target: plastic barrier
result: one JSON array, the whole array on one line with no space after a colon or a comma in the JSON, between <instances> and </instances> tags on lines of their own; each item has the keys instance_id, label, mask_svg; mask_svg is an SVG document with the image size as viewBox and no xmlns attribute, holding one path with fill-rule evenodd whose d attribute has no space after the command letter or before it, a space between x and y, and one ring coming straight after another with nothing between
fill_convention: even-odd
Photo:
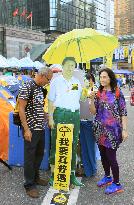
<instances>
[{"instance_id":1,"label":"plastic barrier","mask_svg":"<svg viewBox=\"0 0 134 205\"><path fill-rule=\"evenodd\" d=\"M9 165L18 166L23 166L24 164L24 143L22 135L22 132L20 128L19 130L17 125L16 127L13 123L13 114L11 111L9 118L9 150L8 163ZM44 157L42 161L41 166L40 168L46 170L49 168L49 159L50 141L50 129L46 127L45 134L45 144Z\"/></svg>"}]
</instances>

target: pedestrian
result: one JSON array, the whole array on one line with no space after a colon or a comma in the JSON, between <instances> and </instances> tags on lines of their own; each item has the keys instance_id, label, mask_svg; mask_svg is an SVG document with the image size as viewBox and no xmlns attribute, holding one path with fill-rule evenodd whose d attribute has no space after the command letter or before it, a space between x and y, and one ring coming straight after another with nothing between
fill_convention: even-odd
<instances>
[{"instance_id":1,"label":"pedestrian","mask_svg":"<svg viewBox=\"0 0 134 205\"><path fill-rule=\"evenodd\" d=\"M99 72L100 82L100 86L96 96L94 91L91 94L91 98L90 111L95 114L95 118L93 124L93 128L95 137L99 147L101 157L101 161L104 169L105 175L97 184L100 187L107 185L109 185L105 190L105 194L109 194L117 192L122 192L123 188L119 180L119 168L118 163L116 157L116 153L119 146L121 142L126 140L128 136L127 127L127 113L125 100L122 91L117 87L117 83L114 72L108 68L104 68ZM113 177L111 177L110 172L111 167Z\"/></svg>"},{"instance_id":2,"label":"pedestrian","mask_svg":"<svg viewBox=\"0 0 134 205\"><path fill-rule=\"evenodd\" d=\"M75 68L76 63L74 58L72 57L67 57L62 61L63 70L62 74L53 79L50 85L50 90L48 98L49 100L49 125L51 129L52 127L51 138L51 143L50 158L51 172L50 185L53 185L54 177L55 156L56 148L57 125L59 123L61 123L74 124L73 139L72 149L72 153L71 170L70 183L77 186L83 186L83 184L76 178L75 174L76 164L76 160L77 146L79 134L80 120L80 104L79 102L82 91L82 88L80 83L78 79L72 76Z\"/></svg>"},{"instance_id":3,"label":"pedestrian","mask_svg":"<svg viewBox=\"0 0 134 205\"><path fill-rule=\"evenodd\" d=\"M37 184L43 186L47 185L48 181L49 180L42 179L40 178L39 173L39 168L43 158L44 154L44 148L45 144L44 139L45 131L44 127L45 123L44 106L44 101L43 88L42 86L49 84L52 77L52 71L45 66L39 69L38 72L33 80L29 81L26 82L22 87L19 93L19 113L22 125L24 138L24 173L25 181L24 186L26 190L27 195L34 198L38 198L39 197L39 193L36 187Z\"/></svg>"},{"instance_id":4,"label":"pedestrian","mask_svg":"<svg viewBox=\"0 0 134 205\"><path fill-rule=\"evenodd\" d=\"M133 77L131 76L130 75L128 84L129 88L129 92L131 89L132 87L133 89Z\"/></svg>"},{"instance_id":5,"label":"pedestrian","mask_svg":"<svg viewBox=\"0 0 134 205\"><path fill-rule=\"evenodd\" d=\"M122 83L124 88L126 88L126 79L125 74L122 79Z\"/></svg>"},{"instance_id":6,"label":"pedestrian","mask_svg":"<svg viewBox=\"0 0 134 205\"><path fill-rule=\"evenodd\" d=\"M80 142L82 163L84 168L84 172L87 177L95 176L97 171L96 151L96 146L95 139L93 135L93 128L92 130L93 122L93 116L89 110L89 100L87 97L86 100L80 102L80 119L81 117L80 124ZM92 90L94 89L95 81L94 75L89 72L89 73L86 74L86 79L88 84L87 87Z\"/></svg>"}]
</instances>

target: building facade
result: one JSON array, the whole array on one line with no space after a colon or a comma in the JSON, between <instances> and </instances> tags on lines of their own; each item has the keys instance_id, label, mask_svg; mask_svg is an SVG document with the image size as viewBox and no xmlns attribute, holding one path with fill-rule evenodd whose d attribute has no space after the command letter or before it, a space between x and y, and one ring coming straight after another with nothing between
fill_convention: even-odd
<instances>
[{"instance_id":1,"label":"building facade","mask_svg":"<svg viewBox=\"0 0 134 205\"><path fill-rule=\"evenodd\" d=\"M132 0L114 0L115 4L115 34L119 36L120 35L134 34L134 1Z\"/></svg>"},{"instance_id":2,"label":"building facade","mask_svg":"<svg viewBox=\"0 0 134 205\"><path fill-rule=\"evenodd\" d=\"M106 32L113 34L114 34L114 0L106 0L106 18L107 16L106 21Z\"/></svg>"},{"instance_id":3,"label":"building facade","mask_svg":"<svg viewBox=\"0 0 134 205\"><path fill-rule=\"evenodd\" d=\"M49 22L49 26L48 30L51 31L58 31L63 33L71 30L77 28L83 28L87 27L94 28L100 30L106 30L106 13L105 15L106 1L104 0L71 0L73 1L67 0L48 0L50 1L46 3L49 4L50 13L49 16L50 21Z\"/></svg>"},{"instance_id":4,"label":"building facade","mask_svg":"<svg viewBox=\"0 0 134 205\"><path fill-rule=\"evenodd\" d=\"M14 28L2 26L0 26L0 55L2 55L8 58L15 57L19 59L23 58L23 57L27 56L27 53L35 47L40 45L40 46L45 44L45 33L32 31L30 30Z\"/></svg>"},{"instance_id":5,"label":"building facade","mask_svg":"<svg viewBox=\"0 0 134 205\"><path fill-rule=\"evenodd\" d=\"M32 22L32 29L39 29L45 32L53 31L57 31L63 33L71 30L75 28L82 28L89 27L104 31L106 31L106 0L37 0L5 0L0 1L0 24L12 25L16 26L25 27L30 27L30 21L25 17L32 11L33 15ZM18 11L17 16L13 16L13 13L17 7ZM25 9L27 12L23 17L22 14Z\"/></svg>"},{"instance_id":6,"label":"building facade","mask_svg":"<svg viewBox=\"0 0 134 205\"><path fill-rule=\"evenodd\" d=\"M109 10L107 9L108 3L114 0L0 0L0 22L1 26L0 37L0 54L8 57L12 57L14 56L18 58L24 57L25 53L23 49L28 47L28 49L38 42L38 44L43 43L40 40L35 42L35 39L31 39L31 35L36 36L33 31L36 31L38 36L42 35L44 43L50 43L56 39L59 34L67 32L73 29L76 29L88 27L96 29L100 31L106 31L110 32L110 19L108 25L106 15L110 18L107 14L108 10L110 14L111 7L109 7ZM32 19L27 19L28 15L32 12ZM11 32L15 34L15 36L11 36ZM44 38L43 33L45 33L45 41ZM30 32L30 27L32 29Z\"/></svg>"},{"instance_id":7,"label":"building facade","mask_svg":"<svg viewBox=\"0 0 134 205\"><path fill-rule=\"evenodd\" d=\"M26 17L21 15L25 8L27 11L27 0L19 1L21 0L1 0L0 3L0 23L1 25L12 26L21 27L19 26L23 27L27 27L28 26L28 22L26 18L24 18ZM16 10L17 11L16 9L18 9L18 13L16 13L16 16L13 16L13 12Z\"/></svg>"}]
</instances>

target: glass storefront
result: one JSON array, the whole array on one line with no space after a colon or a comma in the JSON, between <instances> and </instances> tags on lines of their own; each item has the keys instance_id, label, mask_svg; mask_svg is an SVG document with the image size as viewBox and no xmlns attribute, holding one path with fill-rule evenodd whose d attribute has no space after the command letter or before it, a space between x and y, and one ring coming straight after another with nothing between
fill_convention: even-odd
<instances>
[{"instance_id":1,"label":"glass storefront","mask_svg":"<svg viewBox=\"0 0 134 205\"><path fill-rule=\"evenodd\" d=\"M63 32L65 32L71 30L75 28L83 28L87 27L96 28L104 31L106 26L105 9L105 0L71 0L73 1L67 0L50 0L50 30L57 30Z\"/></svg>"},{"instance_id":2,"label":"glass storefront","mask_svg":"<svg viewBox=\"0 0 134 205\"><path fill-rule=\"evenodd\" d=\"M45 30L49 30L49 26L50 22L49 24L50 18L49 20L50 13L49 0L28 0L27 3L27 8L29 12L32 11L33 15L32 24L33 22L33 29L38 29L43 31Z\"/></svg>"}]
</instances>

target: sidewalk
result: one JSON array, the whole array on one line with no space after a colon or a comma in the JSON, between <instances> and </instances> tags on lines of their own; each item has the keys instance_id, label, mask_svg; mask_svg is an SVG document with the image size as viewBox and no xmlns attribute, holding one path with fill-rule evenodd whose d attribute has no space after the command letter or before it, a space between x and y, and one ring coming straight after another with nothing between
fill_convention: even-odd
<instances>
[{"instance_id":1,"label":"sidewalk","mask_svg":"<svg viewBox=\"0 0 134 205\"><path fill-rule=\"evenodd\" d=\"M77 205L134 205L134 194L133 196L134 190L134 107L130 106L129 97L127 97L128 118L128 122L129 138L126 142L122 144L118 151L118 160L120 168L120 178L121 182L124 187L125 191L122 193L112 196L108 196L104 194L104 188L99 189L96 185L96 181L104 175L103 170L100 161L98 161L98 174L96 178L83 178L82 180L86 187L80 188L79 198L78 198ZM38 199L30 199L25 193L23 186L23 168L14 167L12 172L10 171L0 163L0 205L41 205L42 202L49 188L49 184L47 187L40 188L40 193L41 197ZM125 96L129 96L130 92L126 89L122 89Z\"/></svg>"}]
</instances>

